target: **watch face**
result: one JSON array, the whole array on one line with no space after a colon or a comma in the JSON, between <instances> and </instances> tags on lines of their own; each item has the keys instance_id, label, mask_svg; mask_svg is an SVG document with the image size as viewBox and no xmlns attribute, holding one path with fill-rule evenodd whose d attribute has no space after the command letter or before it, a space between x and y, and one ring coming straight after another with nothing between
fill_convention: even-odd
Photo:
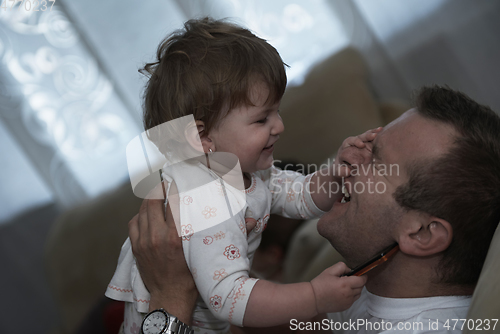
<instances>
[{"instance_id":1,"label":"watch face","mask_svg":"<svg viewBox=\"0 0 500 334\"><path fill-rule=\"evenodd\" d=\"M167 318L166 314L161 311L155 311L157 312L150 313L144 320L142 328L144 334L160 334L164 330L167 325Z\"/></svg>"}]
</instances>

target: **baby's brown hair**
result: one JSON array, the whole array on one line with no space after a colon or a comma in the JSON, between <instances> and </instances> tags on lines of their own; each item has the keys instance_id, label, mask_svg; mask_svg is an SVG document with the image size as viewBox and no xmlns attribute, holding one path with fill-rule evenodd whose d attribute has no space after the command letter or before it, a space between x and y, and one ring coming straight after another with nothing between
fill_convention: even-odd
<instances>
[{"instance_id":1,"label":"baby's brown hair","mask_svg":"<svg viewBox=\"0 0 500 334\"><path fill-rule=\"evenodd\" d=\"M146 64L140 72L150 76L144 92L143 101L145 130L186 115L193 114L194 119L204 121L206 133L215 128L231 109L243 105L253 105L249 98L249 91L256 80L262 80L270 90L266 104L274 104L282 98L287 82L285 71L285 64L275 48L246 29L225 21L206 17L187 21L182 29L175 31L161 42L158 48L155 62Z\"/></svg>"}]
</instances>

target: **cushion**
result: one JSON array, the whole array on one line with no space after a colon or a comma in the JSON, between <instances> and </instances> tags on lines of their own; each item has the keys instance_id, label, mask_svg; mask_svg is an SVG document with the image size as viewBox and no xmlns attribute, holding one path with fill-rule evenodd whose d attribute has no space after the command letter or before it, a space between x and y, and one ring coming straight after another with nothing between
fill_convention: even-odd
<instances>
[{"instance_id":1,"label":"cushion","mask_svg":"<svg viewBox=\"0 0 500 334\"><path fill-rule=\"evenodd\" d=\"M473 295L470 308L467 315L467 319L483 319L483 322L481 328L487 328L485 327L484 319L498 319L500 312L500 284L498 283L500 272L500 227L498 227L494 235L477 285ZM463 333L471 333L476 331L467 329L467 324L465 325ZM499 330L500 324L497 324L495 332ZM479 326L480 322L474 322L475 326ZM471 322L471 329L475 328ZM493 326L494 322L489 324Z\"/></svg>"},{"instance_id":2,"label":"cushion","mask_svg":"<svg viewBox=\"0 0 500 334\"><path fill-rule=\"evenodd\" d=\"M120 188L99 197L88 203L65 212L54 224L46 245L45 260L45 266L47 270L48 281L58 305L62 320L63 331L73 333L91 309L104 295L105 290L115 270L120 250L123 243L128 236L128 221L138 213L142 200L134 196L129 183Z\"/></svg>"},{"instance_id":3,"label":"cushion","mask_svg":"<svg viewBox=\"0 0 500 334\"><path fill-rule=\"evenodd\" d=\"M319 165L335 151L346 137L359 134L369 129L383 125L383 121L379 113L377 104L368 85L368 73L364 62L360 54L354 48L347 48L330 57L313 68L301 86L289 87L283 97L280 109L286 130L280 136L274 155L276 160L286 160Z\"/></svg>"},{"instance_id":4,"label":"cushion","mask_svg":"<svg viewBox=\"0 0 500 334\"><path fill-rule=\"evenodd\" d=\"M284 283L308 282L321 273L322 271L336 263L344 260L340 254L333 248L329 242L318 233L317 228L317 223L319 219L315 219L304 222L293 236L290 242L289 249L286 255L284 263Z\"/></svg>"}]
</instances>

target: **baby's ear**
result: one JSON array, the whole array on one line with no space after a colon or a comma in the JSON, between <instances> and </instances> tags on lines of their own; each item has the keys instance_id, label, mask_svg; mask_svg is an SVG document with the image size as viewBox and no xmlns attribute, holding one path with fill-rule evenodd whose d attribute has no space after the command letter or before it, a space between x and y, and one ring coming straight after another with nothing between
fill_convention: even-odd
<instances>
[{"instance_id":1,"label":"baby's ear","mask_svg":"<svg viewBox=\"0 0 500 334\"><path fill-rule=\"evenodd\" d=\"M205 126L204 122L200 120L196 120L196 125L197 131L201 139L202 136L206 136L205 130Z\"/></svg>"},{"instance_id":2,"label":"baby's ear","mask_svg":"<svg viewBox=\"0 0 500 334\"><path fill-rule=\"evenodd\" d=\"M204 130L204 123L201 121L196 121L196 123L195 124L191 123L190 124L185 130L184 135L185 133L186 140L192 148L201 153L204 153L202 144L200 139Z\"/></svg>"},{"instance_id":3,"label":"baby's ear","mask_svg":"<svg viewBox=\"0 0 500 334\"><path fill-rule=\"evenodd\" d=\"M185 132L186 138L191 147L198 151L202 153L207 153L212 146L212 141L208 137L205 130L205 126L204 122L200 120L196 120L196 127L194 126L187 128Z\"/></svg>"},{"instance_id":4,"label":"baby's ear","mask_svg":"<svg viewBox=\"0 0 500 334\"><path fill-rule=\"evenodd\" d=\"M448 221L433 216L421 214L415 214L407 213L402 223L401 229L399 233L399 246L402 252L408 254L421 257L426 256L430 256L442 252L448 248L453 238L453 229L451 225Z\"/></svg>"}]
</instances>

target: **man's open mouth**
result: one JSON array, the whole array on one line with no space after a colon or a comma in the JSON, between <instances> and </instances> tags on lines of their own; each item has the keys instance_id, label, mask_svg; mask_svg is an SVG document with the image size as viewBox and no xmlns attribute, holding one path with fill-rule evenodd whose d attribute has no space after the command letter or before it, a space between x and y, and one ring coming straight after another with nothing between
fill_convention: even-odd
<instances>
[{"instance_id":1,"label":"man's open mouth","mask_svg":"<svg viewBox=\"0 0 500 334\"><path fill-rule=\"evenodd\" d=\"M341 203L345 203L350 202L350 194L346 186L344 184L342 187L343 198L342 196Z\"/></svg>"}]
</instances>

